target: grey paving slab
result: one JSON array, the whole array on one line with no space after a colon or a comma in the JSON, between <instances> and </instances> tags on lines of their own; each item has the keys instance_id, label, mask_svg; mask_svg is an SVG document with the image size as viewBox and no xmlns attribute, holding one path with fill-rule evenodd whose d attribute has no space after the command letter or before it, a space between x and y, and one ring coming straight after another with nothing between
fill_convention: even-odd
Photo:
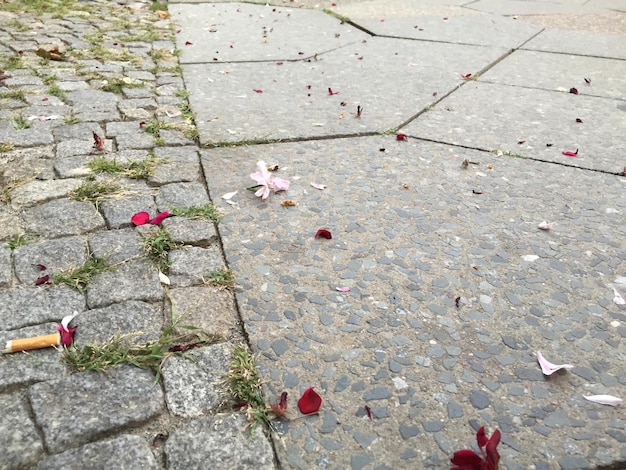
<instances>
[{"instance_id":1,"label":"grey paving slab","mask_svg":"<svg viewBox=\"0 0 626 470\"><path fill-rule=\"evenodd\" d=\"M576 88L580 95L596 96L619 99L626 101L626 61L613 59L556 54L536 51L516 51L484 74L480 79L484 81L518 86L522 87L569 91L572 87ZM585 78L591 80L591 85L586 84ZM530 78L527 70L534 70Z\"/></svg>"},{"instance_id":2,"label":"grey paving slab","mask_svg":"<svg viewBox=\"0 0 626 470\"><path fill-rule=\"evenodd\" d=\"M160 468L147 442L139 436L124 434L112 439L89 444L51 456L39 463L38 470L56 470L61 468L69 470L81 470L88 468L95 470L106 470L112 468L123 470L156 470Z\"/></svg>"},{"instance_id":3,"label":"grey paving slab","mask_svg":"<svg viewBox=\"0 0 626 470\"><path fill-rule=\"evenodd\" d=\"M61 271L81 267L87 259L87 249L84 241L78 237L65 237L54 240L46 240L17 247L14 251L14 267L17 278L20 282L29 286L34 286L37 279L45 275L52 276Z\"/></svg>"},{"instance_id":4,"label":"grey paving slab","mask_svg":"<svg viewBox=\"0 0 626 470\"><path fill-rule=\"evenodd\" d=\"M422 4L405 0L396 0L388 1L377 0L366 2L341 5L332 10L346 17L352 22L376 35L418 39L466 44L484 45L514 48L519 46L541 31L541 27L496 15L482 14L466 8Z\"/></svg>"},{"instance_id":5,"label":"grey paving slab","mask_svg":"<svg viewBox=\"0 0 626 470\"><path fill-rule=\"evenodd\" d=\"M181 243L199 246L206 246L214 244L218 241L218 237L215 224L209 220L198 220L188 219L181 217L171 217L163 221L163 227L166 228L173 241Z\"/></svg>"},{"instance_id":6,"label":"grey paving slab","mask_svg":"<svg viewBox=\"0 0 626 470\"><path fill-rule=\"evenodd\" d=\"M27 390L36 420L42 430L46 447L58 452L95 440L108 432L144 422L160 414L163 410L163 394L159 385L155 383L153 374L149 371L143 370L130 366L119 366L106 372L87 372L73 375L61 379L33 385Z\"/></svg>"},{"instance_id":7,"label":"grey paving slab","mask_svg":"<svg viewBox=\"0 0 626 470\"><path fill-rule=\"evenodd\" d=\"M537 159L568 165L617 173L623 171L624 142L614 140L615 130L626 127L626 114L623 101L572 94L563 92L532 89L489 83L472 82L404 128L402 132L418 137L489 150L499 150ZM578 149L578 157L564 156L563 151L574 152ZM575 121L581 118L582 124Z\"/></svg>"},{"instance_id":8,"label":"grey paving slab","mask_svg":"<svg viewBox=\"0 0 626 470\"><path fill-rule=\"evenodd\" d=\"M560 14L588 12L593 12L595 8L585 8L586 0L574 0L566 2L557 2L549 0L542 0L529 2L524 0L506 0L502 1L494 0L478 0L466 6L466 8L502 15L556 14Z\"/></svg>"},{"instance_id":9,"label":"grey paving slab","mask_svg":"<svg viewBox=\"0 0 626 470\"><path fill-rule=\"evenodd\" d=\"M173 470L195 468L221 468L256 469L275 469L273 452L270 444L261 427L257 425L254 430L249 432L241 432L246 426L246 420L243 414L219 414L214 416L199 418L183 426L172 434L166 443L165 450L167 468Z\"/></svg>"},{"instance_id":10,"label":"grey paving slab","mask_svg":"<svg viewBox=\"0 0 626 470\"><path fill-rule=\"evenodd\" d=\"M3 468L28 468L37 462L44 452L43 446L36 427L30 416L27 406L22 396L18 394L0 395L0 405L3 411L0 421L0 446L3 450L1 461Z\"/></svg>"},{"instance_id":11,"label":"grey paving slab","mask_svg":"<svg viewBox=\"0 0 626 470\"><path fill-rule=\"evenodd\" d=\"M208 279L210 273L214 271L219 271L225 268L222 254L218 245L211 245L206 248L196 247L187 247L183 249L174 250L169 253L168 260L170 264L169 271L169 275L172 286L181 287L186 287L196 285L201 285L204 281Z\"/></svg>"},{"instance_id":12,"label":"grey paving slab","mask_svg":"<svg viewBox=\"0 0 626 470\"><path fill-rule=\"evenodd\" d=\"M545 30L523 45L522 49L535 50L549 52L557 52L561 53L610 58L626 59L626 36L616 34L584 33L562 30Z\"/></svg>"},{"instance_id":13,"label":"grey paving slab","mask_svg":"<svg viewBox=\"0 0 626 470\"><path fill-rule=\"evenodd\" d=\"M14 209L18 210L25 207L28 207L57 198L65 197L83 182L78 179L65 179L63 180L57 180L31 181L14 189L11 193L11 204Z\"/></svg>"},{"instance_id":14,"label":"grey paving slab","mask_svg":"<svg viewBox=\"0 0 626 470\"><path fill-rule=\"evenodd\" d=\"M218 335L226 339L231 338L236 335L239 325L233 293L227 290L212 286L194 286L196 287L173 288L169 289L168 295L170 302L170 309L173 316L180 319L181 325L193 325L209 335ZM185 329L179 329L177 333L184 334Z\"/></svg>"},{"instance_id":15,"label":"grey paving slab","mask_svg":"<svg viewBox=\"0 0 626 470\"><path fill-rule=\"evenodd\" d=\"M0 246L0 287L6 287L10 285L12 281L12 267L11 258L12 252L10 248L5 244Z\"/></svg>"},{"instance_id":16,"label":"grey paving slab","mask_svg":"<svg viewBox=\"0 0 626 470\"><path fill-rule=\"evenodd\" d=\"M97 257L105 258L107 265L114 265L120 263L139 257L144 256L145 252L141 244L141 237L134 229L128 229L112 230L95 233L88 240L90 252Z\"/></svg>"},{"instance_id":17,"label":"grey paving slab","mask_svg":"<svg viewBox=\"0 0 626 470\"><path fill-rule=\"evenodd\" d=\"M120 266L115 270L96 275L88 285L87 290L87 302L90 308L104 307L119 302L134 300L150 302L162 300L164 295L157 270L148 260L134 260Z\"/></svg>"},{"instance_id":18,"label":"grey paving slab","mask_svg":"<svg viewBox=\"0 0 626 470\"><path fill-rule=\"evenodd\" d=\"M161 329L163 321L163 313L160 305L154 306L145 302L135 301L125 301L107 307L88 310L80 315L80 326L75 335L75 342L78 347L86 344L103 343L107 341L114 335L132 335L127 338L128 342L135 344L143 344L149 341L156 341L161 334Z\"/></svg>"},{"instance_id":19,"label":"grey paving slab","mask_svg":"<svg viewBox=\"0 0 626 470\"><path fill-rule=\"evenodd\" d=\"M181 52L180 60L182 64L215 62L296 60L313 56L348 44L367 39L369 35L346 23L342 24L338 19L323 12L294 9L289 6L276 7L268 5L257 5L242 3L174 4L169 10L175 23L180 30L177 34L178 42L177 46Z\"/></svg>"},{"instance_id":20,"label":"grey paving slab","mask_svg":"<svg viewBox=\"0 0 626 470\"><path fill-rule=\"evenodd\" d=\"M287 62L281 65L273 63L217 64L184 65L183 70L202 143L257 139L283 139L386 131L399 125L436 100L432 93L444 94L459 85L461 73L475 73L483 69L505 53L505 49L380 38L371 38L367 42L348 46L321 56L317 62ZM357 106L365 108L360 118L356 118ZM389 75L396 77L393 82L388 80ZM338 95L329 95L329 88ZM424 67L427 56L429 65Z\"/></svg>"},{"instance_id":21,"label":"grey paving slab","mask_svg":"<svg viewBox=\"0 0 626 470\"><path fill-rule=\"evenodd\" d=\"M209 186L216 195L244 188L258 158L281 165L280 176L291 181L290 190L262 201L249 191L238 194L236 209L221 202L226 213L219 226L229 266L236 272L238 305L267 386L269 401L276 401L283 390L289 392L288 417L299 417L295 403L306 387L314 386L324 399L320 415L289 422L275 441L281 464L290 468L312 468L321 458L335 468L349 468L353 458L392 468L405 468L427 462L436 468L445 466L453 451L472 444L472 426L447 417L462 415L476 425L501 428L504 438L499 450L506 468L526 468L570 455L567 442L577 425L594 435L576 444L589 467L602 460L619 461L621 453L609 433L614 411L584 402L580 394L594 389L617 395L626 378L621 370L624 334L622 307L613 302L614 293L608 285L622 275L626 254L623 243L624 229L619 215L626 209L625 180L617 176L418 141L398 142L394 135L208 150L202 159ZM577 366L565 375L545 378L536 364L535 350ZM543 232L536 227L543 219L556 222L552 230ZM313 239L320 227L332 231L332 239ZM355 442L371 443L356 457ZM311 181L328 185L322 192L310 186ZM591 365L600 356L604 359L600 372ZM298 204L282 208L280 201L289 198ZM464 169L460 163L466 158L478 164ZM545 435L535 419L547 420ZM371 408L373 419L368 419L365 404ZM338 292L336 287L350 287L350 292Z\"/></svg>"},{"instance_id":22,"label":"grey paving slab","mask_svg":"<svg viewBox=\"0 0 626 470\"><path fill-rule=\"evenodd\" d=\"M64 286L48 287L38 287L20 288L0 291L0 323L4 329L9 330L50 321L60 322L63 317L74 313L83 311L86 307L84 295L74 290Z\"/></svg>"},{"instance_id":23,"label":"grey paving slab","mask_svg":"<svg viewBox=\"0 0 626 470\"><path fill-rule=\"evenodd\" d=\"M229 370L232 345L225 343L221 343L201 348L193 349L179 356L170 357L164 365L162 372L166 403L170 412L175 415L189 418L196 417L219 407L226 398L223 394L223 389L220 385Z\"/></svg>"},{"instance_id":24,"label":"grey paving slab","mask_svg":"<svg viewBox=\"0 0 626 470\"><path fill-rule=\"evenodd\" d=\"M92 203L72 200L65 198L61 198L44 203L25 210L23 214L26 229L35 234L52 238L81 234L99 229L105 227L104 220Z\"/></svg>"}]
</instances>

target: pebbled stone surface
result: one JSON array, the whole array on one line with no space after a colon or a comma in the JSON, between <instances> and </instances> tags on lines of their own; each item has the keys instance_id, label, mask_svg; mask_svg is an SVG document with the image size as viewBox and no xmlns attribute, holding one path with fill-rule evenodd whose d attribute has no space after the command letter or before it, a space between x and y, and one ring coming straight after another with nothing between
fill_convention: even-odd
<instances>
[{"instance_id":1,"label":"pebbled stone surface","mask_svg":"<svg viewBox=\"0 0 626 470\"><path fill-rule=\"evenodd\" d=\"M160 387L154 383L154 377L151 372L128 366L119 366L104 373L94 372L86 372L61 379L33 385L28 389L29 396L37 422L41 427L47 447L59 452L94 440L107 432L131 424L144 422L163 412L163 395ZM98 403L97 407L92 406L94 402Z\"/></svg>"},{"instance_id":2,"label":"pebbled stone surface","mask_svg":"<svg viewBox=\"0 0 626 470\"><path fill-rule=\"evenodd\" d=\"M21 394L0 394L0 404L2 408L4 417L0 422L0 446L3 450L1 460L3 468L26 468L37 463L44 453L43 445L35 424L32 420L29 411Z\"/></svg>"},{"instance_id":3,"label":"pebbled stone surface","mask_svg":"<svg viewBox=\"0 0 626 470\"><path fill-rule=\"evenodd\" d=\"M91 203L87 202L76 201L68 199L57 199L36 206L23 212L26 229L38 235L53 238L71 235L77 235L96 230L104 227L104 221L102 217Z\"/></svg>"}]
</instances>

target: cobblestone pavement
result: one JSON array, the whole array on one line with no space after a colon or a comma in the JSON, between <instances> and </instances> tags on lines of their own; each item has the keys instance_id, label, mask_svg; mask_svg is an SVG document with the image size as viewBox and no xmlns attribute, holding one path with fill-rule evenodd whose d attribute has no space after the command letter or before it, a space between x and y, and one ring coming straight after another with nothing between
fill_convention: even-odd
<instances>
[{"instance_id":1,"label":"cobblestone pavement","mask_svg":"<svg viewBox=\"0 0 626 470\"><path fill-rule=\"evenodd\" d=\"M453 451L474 446L478 427L502 431L502 469L625 468L625 409L586 401L584 395L625 395L626 277L624 142L621 135L626 126L626 7L618 0L555 2L461 0L240 3L118 1L0 2L0 342L53 333L61 318L77 313L75 347L104 343L118 332L135 344L196 344L200 346L168 357L159 373L129 365L79 373L53 348L0 356L0 468L80 469L87 468L327 468L331 469L448 468ZM268 403L288 391L287 418L248 430L244 413L231 410L223 381L236 346L247 342L257 355ZM291 181L289 189L262 200L246 189L259 159L278 167L276 175ZM324 399L319 414L301 416L295 401L310 386ZM550 376L543 375L535 355L540 350L552 362L575 365ZM166 210L176 214L159 224L133 225L130 217L145 210L151 218ZM234 291L209 280L228 267L235 275ZM313 238L319 228L329 229L332 239ZM554 224L550 230L537 229L543 220Z\"/></svg>"}]
</instances>

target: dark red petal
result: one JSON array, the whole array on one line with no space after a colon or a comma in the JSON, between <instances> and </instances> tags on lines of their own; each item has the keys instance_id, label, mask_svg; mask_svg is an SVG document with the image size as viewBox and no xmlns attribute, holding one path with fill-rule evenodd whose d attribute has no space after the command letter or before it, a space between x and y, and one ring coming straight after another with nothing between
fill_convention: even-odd
<instances>
[{"instance_id":1,"label":"dark red petal","mask_svg":"<svg viewBox=\"0 0 626 470\"><path fill-rule=\"evenodd\" d=\"M36 267L41 271L43 271L47 269L45 265L41 264L35 264Z\"/></svg>"},{"instance_id":2,"label":"dark red petal","mask_svg":"<svg viewBox=\"0 0 626 470\"><path fill-rule=\"evenodd\" d=\"M574 87L572 87L571 89L570 87L569 93L571 93L577 95L579 94L578 90Z\"/></svg>"},{"instance_id":3,"label":"dark red petal","mask_svg":"<svg viewBox=\"0 0 626 470\"><path fill-rule=\"evenodd\" d=\"M370 420L373 420L373 416L371 408L367 405L365 405L365 409Z\"/></svg>"},{"instance_id":4,"label":"dark red petal","mask_svg":"<svg viewBox=\"0 0 626 470\"><path fill-rule=\"evenodd\" d=\"M325 229L319 229L316 233L314 237L316 239L320 237L322 237L328 239L332 239L332 235L331 232Z\"/></svg>"},{"instance_id":5,"label":"dark red petal","mask_svg":"<svg viewBox=\"0 0 626 470\"><path fill-rule=\"evenodd\" d=\"M399 141L408 141L408 137L407 135L402 133L398 133L396 136L396 140Z\"/></svg>"},{"instance_id":6,"label":"dark red petal","mask_svg":"<svg viewBox=\"0 0 626 470\"><path fill-rule=\"evenodd\" d=\"M500 457L497 448L501 438L500 430L496 429L489 440L486 446L487 461L493 465L493 469L497 470Z\"/></svg>"},{"instance_id":7,"label":"dark red petal","mask_svg":"<svg viewBox=\"0 0 626 470\"><path fill-rule=\"evenodd\" d=\"M57 325L57 329L60 333L61 337L61 343L63 346L67 346L71 345L73 341L74 335L77 329L77 327L73 327L69 328L66 330L63 326L59 325Z\"/></svg>"},{"instance_id":8,"label":"dark red petal","mask_svg":"<svg viewBox=\"0 0 626 470\"><path fill-rule=\"evenodd\" d=\"M146 124L146 122L145 121L141 121L139 124L140 128L143 128Z\"/></svg>"},{"instance_id":9,"label":"dark red petal","mask_svg":"<svg viewBox=\"0 0 626 470\"><path fill-rule=\"evenodd\" d=\"M36 279L35 284L35 285L39 285L46 284L49 280L49 275L45 275Z\"/></svg>"},{"instance_id":10,"label":"dark red petal","mask_svg":"<svg viewBox=\"0 0 626 470\"><path fill-rule=\"evenodd\" d=\"M591 79L585 78L584 79L584 80L587 85L591 85Z\"/></svg>"},{"instance_id":11,"label":"dark red petal","mask_svg":"<svg viewBox=\"0 0 626 470\"><path fill-rule=\"evenodd\" d=\"M282 410L286 410L287 407L287 403L288 393L285 391L281 393L280 401L279 402L279 406Z\"/></svg>"},{"instance_id":12,"label":"dark red petal","mask_svg":"<svg viewBox=\"0 0 626 470\"><path fill-rule=\"evenodd\" d=\"M245 402L240 402L233 405L233 409L239 409L244 408L250 406L249 403Z\"/></svg>"},{"instance_id":13,"label":"dark red petal","mask_svg":"<svg viewBox=\"0 0 626 470\"><path fill-rule=\"evenodd\" d=\"M456 308L459 308L460 306L460 301L461 297L459 296L455 298L455 302Z\"/></svg>"},{"instance_id":14,"label":"dark red petal","mask_svg":"<svg viewBox=\"0 0 626 470\"><path fill-rule=\"evenodd\" d=\"M136 226L138 226L146 224L150 220L150 216L149 213L145 212L141 212L134 214L131 218L131 222Z\"/></svg>"},{"instance_id":15,"label":"dark red petal","mask_svg":"<svg viewBox=\"0 0 626 470\"><path fill-rule=\"evenodd\" d=\"M484 427L485 426L481 426L477 432L476 435L477 441L479 448L480 448L484 447L487 443L489 439L487 438Z\"/></svg>"},{"instance_id":16,"label":"dark red petal","mask_svg":"<svg viewBox=\"0 0 626 470\"><path fill-rule=\"evenodd\" d=\"M255 92L259 94L264 92L260 89L253 89L254 93Z\"/></svg>"},{"instance_id":17,"label":"dark red petal","mask_svg":"<svg viewBox=\"0 0 626 470\"><path fill-rule=\"evenodd\" d=\"M466 79L470 78L473 75L470 73L466 73L468 74L460 74L461 78Z\"/></svg>"},{"instance_id":18,"label":"dark red petal","mask_svg":"<svg viewBox=\"0 0 626 470\"><path fill-rule=\"evenodd\" d=\"M579 123L583 123L582 119L578 118L576 118L576 122Z\"/></svg>"},{"instance_id":19,"label":"dark red petal","mask_svg":"<svg viewBox=\"0 0 626 470\"><path fill-rule=\"evenodd\" d=\"M298 401L298 406L300 410L303 414L309 414L317 412L321 406L322 400L321 396L314 391L312 387L308 387L305 391L302 396Z\"/></svg>"},{"instance_id":20,"label":"dark red petal","mask_svg":"<svg viewBox=\"0 0 626 470\"><path fill-rule=\"evenodd\" d=\"M563 155L573 157L577 157L578 155L578 148L575 152L567 151L562 152Z\"/></svg>"},{"instance_id":21,"label":"dark red petal","mask_svg":"<svg viewBox=\"0 0 626 470\"><path fill-rule=\"evenodd\" d=\"M340 93L338 92L333 91L329 86L328 91L330 95L336 95Z\"/></svg>"},{"instance_id":22,"label":"dark red petal","mask_svg":"<svg viewBox=\"0 0 626 470\"><path fill-rule=\"evenodd\" d=\"M464 470L481 470L482 458L472 450L468 449L466 449L455 452L453 458L451 459L451 463L458 466L459 469Z\"/></svg>"},{"instance_id":23,"label":"dark red petal","mask_svg":"<svg viewBox=\"0 0 626 470\"><path fill-rule=\"evenodd\" d=\"M41 100L43 101L47 101L50 99L47 97L45 97Z\"/></svg>"},{"instance_id":24,"label":"dark red petal","mask_svg":"<svg viewBox=\"0 0 626 470\"><path fill-rule=\"evenodd\" d=\"M192 45L193 43L189 41L187 41L186 40L185 45Z\"/></svg>"},{"instance_id":25,"label":"dark red petal","mask_svg":"<svg viewBox=\"0 0 626 470\"><path fill-rule=\"evenodd\" d=\"M166 211L160 213L151 220L150 223L152 225L157 225L161 224L162 221L171 215L170 212Z\"/></svg>"},{"instance_id":26,"label":"dark red petal","mask_svg":"<svg viewBox=\"0 0 626 470\"><path fill-rule=\"evenodd\" d=\"M520 140L522 141L518 141L518 145L522 145L527 141L525 140Z\"/></svg>"}]
</instances>

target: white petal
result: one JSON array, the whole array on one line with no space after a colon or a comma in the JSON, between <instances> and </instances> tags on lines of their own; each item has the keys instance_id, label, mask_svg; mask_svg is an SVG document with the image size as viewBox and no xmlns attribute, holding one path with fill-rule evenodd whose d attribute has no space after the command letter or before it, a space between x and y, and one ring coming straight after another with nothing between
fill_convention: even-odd
<instances>
[{"instance_id":1,"label":"white petal","mask_svg":"<svg viewBox=\"0 0 626 470\"><path fill-rule=\"evenodd\" d=\"M68 329L70 322L80 313L75 311L74 312L72 315L65 316L61 321L61 324L64 328L66 330Z\"/></svg>"},{"instance_id":2,"label":"white petal","mask_svg":"<svg viewBox=\"0 0 626 470\"><path fill-rule=\"evenodd\" d=\"M545 359L545 358L539 350L536 354L541 368L544 375L550 375L559 370L564 369L570 369L575 366L568 364L562 364L560 365L554 364Z\"/></svg>"},{"instance_id":3,"label":"white petal","mask_svg":"<svg viewBox=\"0 0 626 470\"><path fill-rule=\"evenodd\" d=\"M326 185L313 182L311 182L310 185L315 188L321 190L325 189L326 187Z\"/></svg>"},{"instance_id":4,"label":"white petal","mask_svg":"<svg viewBox=\"0 0 626 470\"><path fill-rule=\"evenodd\" d=\"M543 230L549 230L553 227L554 223L552 222L542 221L537 227L538 229Z\"/></svg>"},{"instance_id":5,"label":"white petal","mask_svg":"<svg viewBox=\"0 0 626 470\"><path fill-rule=\"evenodd\" d=\"M350 288L348 287L336 287L336 290L340 292L349 292L350 290Z\"/></svg>"},{"instance_id":6,"label":"white petal","mask_svg":"<svg viewBox=\"0 0 626 470\"><path fill-rule=\"evenodd\" d=\"M226 193L220 197L225 200L229 200L235 195L238 193L238 189L237 191Z\"/></svg>"},{"instance_id":7,"label":"white petal","mask_svg":"<svg viewBox=\"0 0 626 470\"><path fill-rule=\"evenodd\" d=\"M614 302L618 305L622 305L626 304L626 301L615 288L613 288L614 294Z\"/></svg>"},{"instance_id":8,"label":"white petal","mask_svg":"<svg viewBox=\"0 0 626 470\"><path fill-rule=\"evenodd\" d=\"M170 280L166 275L159 271L159 279L161 283L167 285L171 285Z\"/></svg>"},{"instance_id":9,"label":"white petal","mask_svg":"<svg viewBox=\"0 0 626 470\"><path fill-rule=\"evenodd\" d=\"M538 259L540 257L536 255L524 255L522 257L524 261L532 262Z\"/></svg>"},{"instance_id":10,"label":"white petal","mask_svg":"<svg viewBox=\"0 0 626 470\"><path fill-rule=\"evenodd\" d=\"M609 395L594 395L592 396L583 396L586 400L604 405L617 406L621 404L623 400L619 398Z\"/></svg>"}]
</instances>

